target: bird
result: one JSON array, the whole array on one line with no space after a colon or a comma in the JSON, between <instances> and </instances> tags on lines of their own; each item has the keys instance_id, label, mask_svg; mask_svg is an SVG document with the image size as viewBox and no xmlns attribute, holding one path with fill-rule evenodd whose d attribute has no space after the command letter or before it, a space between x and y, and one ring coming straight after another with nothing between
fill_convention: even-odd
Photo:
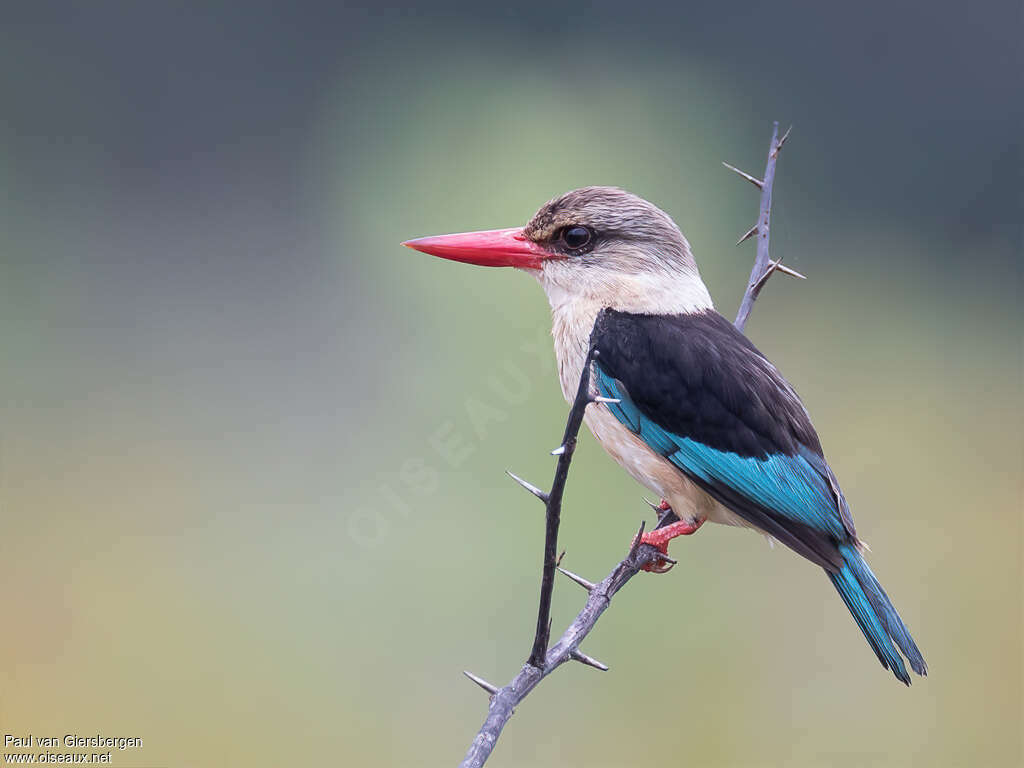
<instances>
[{"instance_id":1,"label":"bird","mask_svg":"<svg viewBox=\"0 0 1024 768\"><path fill-rule=\"evenodd\" d=\"M561 389L566 400L573 403L584 366L592 359L591 397L600 399L587 408L584 421L601 446L630 476L662 498L660 509L674 511L677 521L643 534L640 540L667 556L669 540L696 532L705 521L756 529L824 569L881 663L908 687L911 681L903 656L917 675L927 675L926 662L891 601L863 557L867 547L858 537L849 505L827 460L806 408L790 384L749 339L715 309L686 237L667 213L640 197L616 187L592 186L573 190L545 202L525 226L411 239L401 245L445 259L482 266L518 268L534 277L545 291L551 308L554 346ZM667 570L663 560L647 570Z\"/></svg>"}]
</instances>

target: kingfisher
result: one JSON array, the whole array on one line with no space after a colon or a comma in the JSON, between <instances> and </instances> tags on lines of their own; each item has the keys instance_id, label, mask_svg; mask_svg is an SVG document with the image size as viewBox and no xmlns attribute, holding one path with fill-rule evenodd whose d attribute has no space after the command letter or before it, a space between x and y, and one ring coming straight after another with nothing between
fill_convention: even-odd
<instances>
[{"instance_id":1,"label":"kingfisher","mask_svg":"<svg viewBox=\"0 0 1024 768\"><path fill-rule=\"evenodd\" d=\"M544 204L524 227L426 237L403 242L406 247L450 260L483 266L519 268L539 281L549 299L553 323L552 331L562 394L571 404L593 344L591 396L601 398L587 409L584 422L607 453L635 479L661 498L661 509L674 511L678 521L643 534L641 540L667 557L669 540L696 532L705 521L756 529L824 569L882 664L907 686L911 681L902 656L917 675L927 675L926 662L885 591L866 563L849 507L802 401L776 368L734 325L716 311L685 236L667 214L646 200L618 188L594 186L573 190ZM666 561L655 561L647 569L667 570Z\"/></svg>"}]
</instances>

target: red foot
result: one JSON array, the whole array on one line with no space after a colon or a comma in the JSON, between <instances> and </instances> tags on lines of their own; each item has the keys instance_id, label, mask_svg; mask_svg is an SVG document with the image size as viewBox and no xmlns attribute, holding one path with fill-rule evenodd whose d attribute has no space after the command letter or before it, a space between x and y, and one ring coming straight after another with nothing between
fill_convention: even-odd
<instances>
[{"instance_id":1,"label":"red foot","mask_svg":"<svg viewBox=\"0 0 1024 768\"><path fill-rule=\"evenodd\" d=\"M667 556L668 552L668 542L679 536L690 535L697 531L704 523L704 518L692 520L681 520L659 529L646 532L641 536L640 543L654 546L658 551ZM660 559L643 566L643 570L655 573L664 573L671 569L672 563L664 559Z\"/></svg>"}]
</instances>

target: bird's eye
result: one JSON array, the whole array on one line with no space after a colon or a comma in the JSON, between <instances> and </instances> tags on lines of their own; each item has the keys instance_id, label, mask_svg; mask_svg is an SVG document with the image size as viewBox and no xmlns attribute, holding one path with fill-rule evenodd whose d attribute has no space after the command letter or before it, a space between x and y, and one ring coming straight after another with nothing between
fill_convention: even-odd
<instances>
[{"instance_id":1,"label":"bird's eye","mask_svg":"<svg viewBox=\"0 0 1024 768\"><path fill-rule=\"evenodd\" d=\"M582 226L573 226L564 228L561 234L561 238L566 247L572 250L577 250L582 248L589 244L593 236L592 232L589 228Z\"/></svg>"}]
</instances>

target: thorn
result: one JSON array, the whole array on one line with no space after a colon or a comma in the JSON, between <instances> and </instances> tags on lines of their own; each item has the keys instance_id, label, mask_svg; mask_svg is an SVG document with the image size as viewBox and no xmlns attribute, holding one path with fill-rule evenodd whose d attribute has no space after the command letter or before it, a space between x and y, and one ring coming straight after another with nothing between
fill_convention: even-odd
<instances>
[{"instance_id":1,"label":"thorn","mask_svg":"<svg viewBox=\"0 0 1024 768\"><path fill-rule=\"evenodd\" d=\"M646 525L646 521L641 521L637 534L635 536L627 556L627 559L633 559L638 551L640 545L640 541L644 532Z\"/></svg>"},{"instance_id":2,"label":"thorn","mask_svg":"<svg viewBox=\"0 0 1024 768\"><path fill-rule=\"evenodd\" d=\"M596 403L605 403L616 404L621 403L621 399L615 398L611 398L600 396L596 396L590 401Z\"/></svg>"},{"instance_id":3,"label":"thorn","mask_svg":"<svg viewBox=\"0 0 1024 768\"><path fill-rule=\"evenodd\" d=\"M780 272L787 275L804 280L808 279L804 275L780 263L776 263L776 269Z\"/></svg>"},{"instance_id":4,"label":"thorn","mask_svg":"<svg viewBox=\"0 0 1024 768\"><path fill-rule=\"evenodd\" d=\"M782 137L778 140L774 149L772 153L772 159L777 158L779 153L789 136L792 130L793 126L791 124Z\"/></svg>"},{"instance_id":5,"label":"thorn","mask_svg":"<svg viewBox=\"0 0 1024 768\"><path fill-rule=\"evenodd\" d=\"M781 259L774 261L769 261L768 265L764 273L752 286L752 290L759 290L775 271L779 271L785 274L802 279L807 279L804 275L788 267L782 265Z\"/></svg>"},{"instance_id":6,"label":"thorn","mask_svg":"<svg viewBox=\"0 0 1024 768\"><path fill-rule=\"evenodd\" d=\"M578 650L574 650L570 652L571 658L584 664L593 667L602 671L608 671L609 667L603 663L585 654Z\"/></svg>"},{"instance_id":7,"label":"thorn","mask_svg":"<svg viewBox=\"0 0 1024 768\"><path fill-rule=\"evenodd\" d=\"M506 474L519 484L522 487L539 499L545 503L547 503L549 498L549 494L541 490L535 486L506 469Z\"/></svg>"},{"instance_id":8,"label":"thorn","mask_svg":"<svg viewBox=\"0 0 1024 768\"><path fill-rule=\"evenodd\" d=\"M497 693L499 689L485 680L466 670L462 671L466 677L475 683L493 696Z\"/></svg>"},{"instance_id":9,"label":"thorn","mask_svg":"<svg viewBox=\"0 0 1024 768\"><path fill-rule=\"evenodd\" d=\"M674 565L678 564L678 561L670 557L663 553L659 553L659 559L667 562L674 566Z\"/></svg>"},{"instance_id":10,"label":"thorn","mask_svg":"<svg viewBox=\"0 0 1024 768\"><path fill-rule=\"evenodd\" d=\"M560 572L571 580L578 584L590 593L594 589L596 585L578 575L560 567L561 566L556 566L558 571Z\"/></svg>"},{"instance_id":11,"label":"thorn","mask_svg":"<svg viewBox=\"0 0 1024 768\"><path fill-rule=\"evenodd\" d=\"M759 291L775 271L778 268L779 262L770 260L763 274L755 281L751 287L751 290L755 291Z\"/></svg>"},{"instance_id":12,"label":"thorn","mask_svg":"<svg viewBox=\"0 0 1024 768\"><path fill-rule=\"evenodd\" d=\"M722 164L727 168L731 170L750 182L760 189L763 188L763 181L756 178L727 163L723 162Z\"/></svg>"},{"instance_id":13,"label":"thorn","mask_svg":"<svg viewBox=\"0 0 1024 768\"><path fill-rule=\"evenodd\" d=\"M565 453L566 447L564 444L558 447L550 452L552 456L560 456Z\"/></svg>"},{"instance_id":14,"label":"thorn","mask_svg":"<svg viewBox=\"0 0 1024 768\"><path fill-rule=\"evenodd\" d=\"M662 511L660 503L657 504L652 502L648 499L646 497L642 497L642 500L651 507L651 509L660 514Z\"/></svg>"},{"instance_id":15,"label":"thorn","mask_svg":"<svg viewBox=\"0 0 1024 768\"><path fill-rule=\"evenodd\" d=\"M752 228L745 233L736 243L737 246L748 239L752 237L758 233L758 225L755 224Z\"/></svg>"},{"instance_id":16,"label":"thorn","mask_svg":"<svg viewBox=\"0 0 1024 768\"><path fill-rule=\"evenodd\" d=\"M559 566L563 559L567 551L563 550L558 556L555 564L556 568Z\"/></svg>"}]
</instances>

